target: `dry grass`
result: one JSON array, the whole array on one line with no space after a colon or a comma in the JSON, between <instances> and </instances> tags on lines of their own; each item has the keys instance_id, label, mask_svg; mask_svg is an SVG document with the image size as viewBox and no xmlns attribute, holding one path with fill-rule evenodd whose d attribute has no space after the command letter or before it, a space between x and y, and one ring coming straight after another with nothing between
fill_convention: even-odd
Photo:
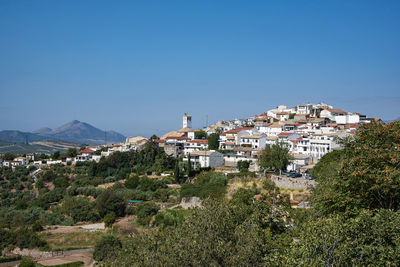
<instances>
[{"instance_id":1,"label":"dry grass","mask_svg":"<svg viewBox=\"0 0 400 267\"><path fill-rule=\"evenodd\" d=\"M231 199L233 194L240 188L249 189L253 188L254 184L259 192L262 193L260 194L265 193L265 191L262 187L262 185L266 178L264 177L260 177L262 178L239 178L231 180L229 182L227 186L227 191L226 198ZM301 202L304 201L309 200L311 196L311 192L307 190L303 190L291 189L280 188L280 190L281 194L286 195L292 196L294 200Z\"/></svg>"},{"instance_id":2,"label":"dry grass","mask_svg":"<svg viewBox=\"0 0 400 267\"><path fill-rule=\"evenodd\" d=\"M87 248L91 248L95 246L96 241L100 239L103 234L102 232L77 231L79 232L60 233L50 233L46 232L41 234L41 237L45 239L49 245L53 250L65 250L72 249Z\"/></svg>"},{"instance_id":3,"label":"dry grass","mask_svg":"<svg viewBox=\"0 0 400 267\"><path fill-rule=\"evenodd\" d=\"M264 177L260 178L236 178L229 181L227 186L227 190L226 197L231 200L233 194L239 189L241 188L248 189L253 188L253 187L255 183L256 188L262 193L264 190L262 187L263 182L266 181Z\"/></svg>"}]
</instances>

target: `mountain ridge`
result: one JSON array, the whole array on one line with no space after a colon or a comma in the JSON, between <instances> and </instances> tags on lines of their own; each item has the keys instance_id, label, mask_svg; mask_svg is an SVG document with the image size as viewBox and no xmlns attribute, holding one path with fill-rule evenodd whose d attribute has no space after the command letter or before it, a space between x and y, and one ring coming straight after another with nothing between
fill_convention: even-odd
<instances>
[{"instance_id":1,"label":"mountain ridge","mask_svg":"<svg viewBox=\"0 0 400 267\"><path fill-rule=\"evenodd\" d=\"M60 140L72 142L102 144L106 142L121 142L125 141L125 136L115 131L104 131L89 124L89 123L74 120L53 129L47 127L43 127L31 132L25 132L8 130L0 131L0 140L16 142L27 142L49 140Z\"/></svg>"}]
</instances>

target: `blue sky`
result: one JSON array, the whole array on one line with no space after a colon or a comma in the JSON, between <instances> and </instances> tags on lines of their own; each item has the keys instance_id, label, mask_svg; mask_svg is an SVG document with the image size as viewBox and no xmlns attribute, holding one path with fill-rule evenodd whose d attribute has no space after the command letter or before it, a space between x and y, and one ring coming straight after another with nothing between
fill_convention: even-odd
<instances>
[{"instance_id":1,"label":"blue sky","mask_svg":"<svg viewBox=\"0 0 400 267\"><path fill-rule=\"evenodd\" d=\"M205 126L207 114L209 122L259 114L279 104L291 105L322 101L343 109L385 119L394 119L400 116L400 1L304 1L300 0L286 1L87 1L42 1L0 0L0 130L13 129L28 131L47 126L53 128L75 119L87 122L102 129L115 130L127 135L159 135L181 126L181 117L184 112L191 113L195 127Z\"/></svg>"}]
</instances>

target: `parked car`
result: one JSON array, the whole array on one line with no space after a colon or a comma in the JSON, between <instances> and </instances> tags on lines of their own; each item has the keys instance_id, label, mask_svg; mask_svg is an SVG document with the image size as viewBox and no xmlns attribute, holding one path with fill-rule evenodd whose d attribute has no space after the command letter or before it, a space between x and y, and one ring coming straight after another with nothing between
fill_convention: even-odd
<instances>
[{"instance_id":1,"label":"parked car","mask_svg":"<svg viewBox=\"0 0 400 267\"><path fill-rule=\"evenodd\" d=\"M287 176L293 178L301 177L303 176L299 173L295 172L290 172L286 174Z\"/></svg>"},{"instance_id":2,"label":"parked car","mask_svg":"<svg viewBox=\"0 0 400 267\"><path fill-rule=\"evenodd\" d=\"M314 177L311 175L306 175L305 178L309 180L314 180Z\"/></svg>"}]
</instances>

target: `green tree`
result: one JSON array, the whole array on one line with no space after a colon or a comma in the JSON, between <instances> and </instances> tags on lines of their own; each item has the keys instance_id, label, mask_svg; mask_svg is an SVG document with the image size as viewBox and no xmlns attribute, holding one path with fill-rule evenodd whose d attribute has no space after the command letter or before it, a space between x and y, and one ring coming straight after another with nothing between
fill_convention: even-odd
<instances>
[{"instance_id":1,"label":"green tree","mask_svg":"<svg viewBox=\"0 0 400 267\"><path fill-rule=\"evenodd\" d=\"M106 189L96 200L96 207L101 217L103 217L107 214L111 212L115 212L116 216L121 217L125 215L125 212L126 204L123 198L118 195L114 190L110 189Z\"/></svg>"},{"instance_id":2,"label":"green tree","mask_svg":"<svg viewBox=\"0 0 400 267\"><path fill-rule=\"evenodd\" d=\"M181 265L188 266L262 266L264 256L269 254L273 244L275 236L279 234L281 230L274 229L285 229L284 220L288 214L280 212L280 206L276 203L273 210L268 198L264 201L255 201L249 196L249 200L245 203L238 202L232 203L226 200L218 201L205 201L202 209L194 209L187 215L182 223L170 228L166 231L162 228L154 233L147 235L140 235L133 239L129 240L119 256L105 262L111 266L177 266ZM247 205L249 208L242 207ZM281 225L276 227L273 225Z\"/></svg>"},{"instance_id":3,"label":"green tree","mask_svg":"<svg viewBox=\"0 0 400 267\"><path fill-rule=\"evenodd\" d=\"M250 161L244 161L240 160L239 162L238 160L237 166L239 170L248 170L248 169L250 165Z\"/></svg>"},{"instance_id":4,"label":"green tree","mask_svg":"<svg viewBox=\"0 0 400 267\"><path fill-rule=\"evenodd\" d=\"M200 131L196 131L195 134L195 139L206 139L207 137L207 133L205 131L201 130Z\"/></svg>"},{"instance_id":5,"label":"green tree","mask_svg":"<svg viewBox=\"0 0 400 267\"><path fill-rule=\"evenodd\" d=\"M120 240L116 237L112 235L106 235L101 238L95 245L94 251L93 254L93 258L97 261L102 261L106 259L111 261L115 258L116 258L118 254L122 247L122 244Z\"/></svg>"},{"instance_id":6,"label":"green tree","mask_svg":"<svg viewBox=\"0 0 400 267\"><path fill-rule=\"evenodd\" d=\"M31 258L25 257L20 261L19 266L22 267L35 267L36 265L36 264Z\"/></svg>"},{"instance_id":7,"label":"green tree","mask_svg":"<svg viewBox=\"0 0 400 267\"><path fill-rule=\"evenodd\" d=\"M13 160L16 156L14 154L10 153L5 153L3 156L3 160Z\"/></svg>"},{"instance_id":8,"label":"green tree","mask_svg":"<svg viewBox=\"0 0 400 267\"><path fill-rule=\"evenodd\" d=\"M150 138L152 140L156 140L160 138L157 136L157 135L153 134Z\"/></svg>"},{"instance_id":9,"label":"green tree","mask_svg":"<svg viewBox=\"0 0 400 267\"><path fill-rule=\"evenodd\" d=\"M112 226L116 220L116 214L113 212L111 212L107 214L104 218L104 220L103 218L106 227L112 227Z\"/></svg>"},{"instance_id":10,"label":"green tree","mask_svg":"<svg viewBox=\"0 0 400 267\"><path fill-rule=\"evenodd\" d=\"M175 180L177 183L181 183L182 178L181 176L179 163L178 159L175 164L174 174Z\"/></svg>"},{"instance_id":11,"label":"green tree","mask_svg":"<svg viewBox=\"0 0 400 267\"><path fill-rule=\"evenodd\" d=\"M77 156L77 152L76 148L69 148L66 154L67 157L71 157L72 158Z\"/></svg>"},{"instance_id":12,"label":"green tree","mask_svg":"<svg viewBox=\"0 0 400 267\"><path fill-rule=\"evenodd\" d=\"M35 232L39 232L43 230L43 228L39 221L35 221L35 222L32 226L32 230Z\"/></svg>"},{"instance_id":13,"label":"green tree","mask_svg":"<svg viewBox=\"0 0 400 267\"><path fill-rule=\"evenodd\" d=\"M215 150L219 149L219 137L220 137L218 133L213 133L208 136L208 148L211 150Z\"/></svg>"},{"instance_id":14,"label":"green tree","mask_svg":"<svg viewBox=\"0 0 400 267\"><path fill-rule=\"evenodd\" d=\"M138 205L136 213L137 217L137 223L138 223L145 226L148 225L153 215L157 214L157 213L159 209L157 205L151 202L144 202L146 203L141 203Z\"/></svg>"},{"instance_id":15,"label":"green tree","mask_svg":"<svg viewBox=\"0 0 400 267\"><path fill-rule=\"evenodd\" d=\"M275 266L279 265L284 266L388 266L399 266L400 262L400 255L398 252L400 248L399 237L400 239L400 214L391 210L386 210L382 209L373 211L363 210L354 218L349 219L339 214L317 219L311 219L300 227L299 232L295 237L297 241L291 243L281 251L277 251L265 258L267 266Z\"/></svg>"},{"instance_id":16,"label":"green tree","mask_svg":"<svg viewBox=\"0 0 400 267\"><path fill-rule=\"evenodd\" d=\"M317 164L314 171L318 184L315 190L314 199L315 205L318 209L326 214L341 212L348 214L357 214L359 209L377 209L381 208L388 209L399 210L400 206L400 155L399 151L400 143L400 122L394 122L384 125L374 123L368 124L358 131L353 138L349 138L342 141L343 149L340 153L336 152L326 154L319 164Z\"/></svg>"},{"instance_id":17,"label":"green tree","mask_svg":"<svg viewBox=\"0 0 400 267\"><path fill-rule=\"evenodd\" d=\"M51 157L53 160L57 160L61 158L61 156L60 151L55 151Z\"/></svg>"},{"instance_id":18,"label":"green tree","mask_svg":"<svg viewBox=\"0 0 400 267\"><path fill-rule=\"evenodd\" d=\"M192 166L190 153L188 154L187 169L187 174L190 179L192 176Z\"/></svg>"},{"instance_id":19,"label":"green tree","mask_svg":"<svg viewBox=\"0 0 400 267\"><path fill-rule=\"evenodd\" d=\"M128 178L125 182L125 187L129 189L136 189L138 187L139 183L139 176L135 174L130 174Z\"/></svg>"},{"instance_id":20,"label":"green tree","mask_svg":"<svg viewBox=\"0 0 400 267\"><path fill-rule=\"evenodd\" d=\"M275 172L279 172L285 170L290 163L291 157L289 154L289 149L288 145L282 142L277 143L270 146L266 146L262 151L258 161L259 165L262 170L274 170Z\"/></svg>"}]
</instances>

